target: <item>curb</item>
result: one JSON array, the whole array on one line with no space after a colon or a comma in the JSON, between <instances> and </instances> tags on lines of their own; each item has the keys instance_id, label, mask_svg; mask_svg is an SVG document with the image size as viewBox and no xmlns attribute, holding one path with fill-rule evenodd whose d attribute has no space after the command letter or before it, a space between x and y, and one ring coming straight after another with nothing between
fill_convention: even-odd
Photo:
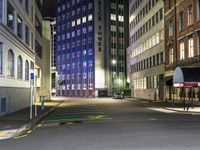
<instances>
[{"instance_id":1,"label":"curb","mask_svg":"<svg viewBox=\"0 0 200 150\"><path fill-rule=\"evenodd\" d=\"M176 110L172 108L168 108L164 107L160 106L162 107L156 106L154 104L154 107L161 108L163 109L172 111L177 112L181 114L195 115L200 115L200 112L197 112L193 111L195 112L180 110ZM126 100L131 101L139 101L140 99L131 98L127 99L129 98L125 98ZM152 105L153 102L146 100L141 100L147 102L147 103L151 103ZM148 105L143 105L146 106L151 106L147 104Z\"/></svg>"},{"instance_id":2,"label":"curb","mask_svg":"<svg viewBox=\"0 0 200 150\"><path fill-rule=\"evenodd\" d=\"M37 117L29 123L22 126L21 128L9 130L0 131L0 133L4 133L7 135L0 137L0 140L3 140L15 137L20 135L31 129L40 121L46 116L52 112L57 107L62 103L64 102L62 101L60 102L52 108L46 112Z\"/></svg>"},{"instance_id":3,"label":"curb","mask_svg":"<svg viewBox=\"0 0 200 150\"><path fill-rule=\"evenodd\" d=\"M188 114L192 115L197 114L195 115L200 115L200 112L194 112L181 110L176 110L171 108L161 107L162 108L168 110L173 111L184 114Z\"/></svg>"}]
</instances>

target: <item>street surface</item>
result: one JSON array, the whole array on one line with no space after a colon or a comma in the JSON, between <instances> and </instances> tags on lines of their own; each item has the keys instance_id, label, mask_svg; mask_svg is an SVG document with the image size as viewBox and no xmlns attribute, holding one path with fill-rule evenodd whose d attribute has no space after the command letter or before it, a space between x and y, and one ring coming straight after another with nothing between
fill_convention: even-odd
<instances>
[{"instance_id":1,"label":"street surface","mask_svg":"<svg viewBox=\"0 0 200 150\"><path fill-rule=\"evenodd\" d=\"M189 115L172 112L156 111L149 106L144 102L136 101L105 99L101 99L90 99L86 100L80 99L69 99L65 101L48 116L46 117L38 124L36 128L12 139L0 141L0 150L200 150L200 115Z\"/></svg>"}]
</instances>

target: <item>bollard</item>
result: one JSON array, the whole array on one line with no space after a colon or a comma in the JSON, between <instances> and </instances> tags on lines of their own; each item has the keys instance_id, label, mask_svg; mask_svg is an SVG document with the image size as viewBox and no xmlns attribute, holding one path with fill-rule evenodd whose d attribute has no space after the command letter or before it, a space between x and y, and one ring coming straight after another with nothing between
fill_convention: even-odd
<instances>
[{"instance_id":1,"label":"bollard","mask_svg":"<svg viewBox=\"0 0 200 150\"><path fill-rule=\"evenodd\" d=\"M44 111L45 110L44 103L44 99L45 97L44 96L40 96L41 106L41 110Z\"/></svg>"}]
</instances>

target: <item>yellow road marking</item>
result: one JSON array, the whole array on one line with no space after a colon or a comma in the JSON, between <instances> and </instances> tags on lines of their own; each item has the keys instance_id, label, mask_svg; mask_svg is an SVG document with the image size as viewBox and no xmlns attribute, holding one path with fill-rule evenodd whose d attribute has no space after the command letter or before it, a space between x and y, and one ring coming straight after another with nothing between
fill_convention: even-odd
<instances>
[{"instance_id":1,"label":"yellow road marking","mask_svg":"<svg viewBox=\"0 0 200 150\"><path fill-rule=\"evenodd\" d=\"M0 132L0 136L4 136L8 134L7 132Z\"/></svg>"},{"instance_id":2,"label":"yellow road marking","mask_svg":"<svg viewBox=\"0 0 200 150\"><path fill-rule=\"evenodd\" d=\"M14 137L14 139L24 138L24 137L28 136L26 133L25 135L21 135L21 136Z\"/></svg>"},{"instance_id":3,"label":"yellow road marking","mask_svg":"<svg viewBox=\"0 0 200 150\"><path fill-rule=\"evenodd\" d=\"M30 130L27 132L28 134L32 133L32 130Z\"/></svg>"},{"instance_id":4,"label":"yellow road marking","mask_svg":"<svg viewBox=\"0 0 200 150\"><path fill-rule=\"evenodd\" d=\"M104 116L97 116L96 119L100 119L106 117Z\"/></svg>"},{"instance_id":5,"label":"yellow road marking","mask_svg":"<svg viewBox=\"0 0 200 150\"><path fill-rule=\"evenodd\" d=\"M76 123L70 122L65 123L68 125L71 125Z\"/></svg>"},{"instance_id":6,"label":"yellow road marking","mask_svg":"<svg viewBox=\"0 0 200 150\"><path fill-rule=\"evenodd\" d=\"M40 124L36 127L41 127L43 125L41 124Z\"/></svg>"}]
</instances>

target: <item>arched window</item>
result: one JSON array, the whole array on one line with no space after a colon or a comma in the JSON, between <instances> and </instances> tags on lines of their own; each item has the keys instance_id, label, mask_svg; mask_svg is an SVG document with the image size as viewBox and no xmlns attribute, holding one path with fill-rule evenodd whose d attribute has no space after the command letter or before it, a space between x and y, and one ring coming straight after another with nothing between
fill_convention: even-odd
<instances>
[{"instance_id":1,"label":"arched window","mask_svg":"<svg viewBox=\"0 0 200 150\"><path fill-rule=\"evenodd\" d=\"M25 80L29 80L29 64L28 60L26 60L25 65Z\"/></svg>"},{"instance_id":2,"label":"arched window","mask_svg":"<svg viewBox=\"0 0 200 150\"><path fill-rule=\"evenodd\" d=\"M14 77L14 54L12 50L9 50L8 53L8 76Z\"/></svg>"},{"instance_id":3,"label":"arched window","mask_svg":"<svg viewBox=\"0 0 200 150\"><path fill-rule=\"evenodd\" d=\"M22 79L23 75L23 66L22 57L20 56L18 56L17 63L17 77L18 79Z\"/></svg>"}]
</instances>

